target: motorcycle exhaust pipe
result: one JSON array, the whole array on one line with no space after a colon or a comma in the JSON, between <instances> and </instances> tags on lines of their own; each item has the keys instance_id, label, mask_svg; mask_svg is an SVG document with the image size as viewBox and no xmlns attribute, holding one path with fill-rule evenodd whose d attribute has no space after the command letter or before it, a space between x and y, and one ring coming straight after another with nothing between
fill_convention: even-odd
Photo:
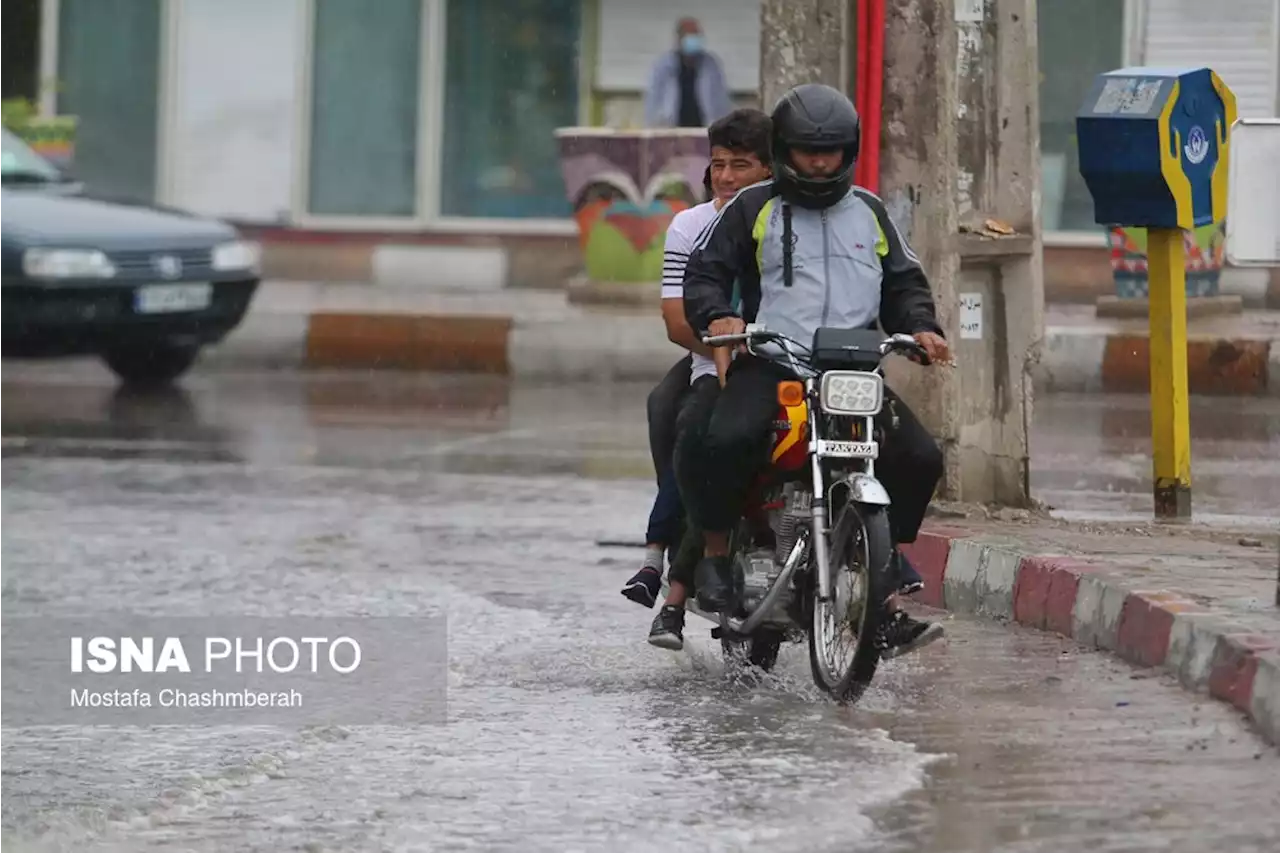
<instances>
[{"instance_id":1,"label":"motorcycle exhaust pipe","mask_svg":"<svg viewBox=\"0 0 1280 853\"><path fill-rule=\"evenodd\" d=\"M808 532L802 529L778 577L768 591L760 605L744 620L734 619L727 620L727 626L730 631L739 635L748 635L754 632L772 611L782 596L784 590L789 588L791 577L799 565L808 539Z\"/></svg>"}]
</instances>

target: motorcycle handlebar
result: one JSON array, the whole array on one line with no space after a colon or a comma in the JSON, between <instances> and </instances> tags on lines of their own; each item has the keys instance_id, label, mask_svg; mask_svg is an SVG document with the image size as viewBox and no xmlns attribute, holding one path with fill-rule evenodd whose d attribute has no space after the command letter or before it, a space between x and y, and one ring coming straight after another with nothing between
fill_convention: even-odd
<instances>
[{"instance_id":1,"label":"motorcycle handlebar","mask_svg":"<svg viewBox=\"0 0 1280 853\"><path fill-rule=\"evenodd\" d=\"M929 366L932 362L926 349L912 337L907 335L896 334L892 336L883 343L881 349L882 353L895 352L900 352L925 366Z\"/></svg>"},{"instance_id":2,"label":"motorcycle handlebar","mask_svg":"<svg viewBox=\"0 0 1280 853\"><path fill-rule=\"evenodd\" d=\"M764 342L784 340L789 340L779 333L762 328L753 328L749 326L745 332L723 335L709 335L701 338L703 344L712 347L718 347L733 343L754 342Z\"/></svg>"},{"instance_id":3,"label":"motorcycle handlebar","mask_svg":"<svg viewBox=\"0 0 1280 853\"><path fill-rule=\"evenodd\" d=\"M929 366L932 362L926 349L910 335L902 334L895 334L885 339L880 346L882 356L891 352L899 352L925 366ZM744 342L791 341L786 336L763 329L749 329L745 332L725 335L710 335L700 338L705 346L718 347Z\"/></svg>"},{"instance_id":4,"label":"motorcycle handlebar","mask_svg":"<svg viewBox=\"0 0 1280 853\"><path fill-rule=\"evenodd\" d=\"M723 346L730 343L745 342L751 339L755 336L750 333L741 333L737 334L710 336L706 336L702 338L702 343L707 346L716 347Z\"/></svg>"}]
</instances>

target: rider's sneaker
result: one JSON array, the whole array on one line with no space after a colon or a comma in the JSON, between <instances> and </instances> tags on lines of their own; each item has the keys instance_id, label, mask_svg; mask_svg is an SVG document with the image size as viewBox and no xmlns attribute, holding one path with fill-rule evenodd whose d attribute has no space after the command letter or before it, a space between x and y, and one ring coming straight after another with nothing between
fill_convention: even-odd
<instances>
[{"instance_id":1,"label":"rider's sneaker","mask_svg":"<svg viewBox=\"0 0 1280 853\"><path fill-rule=\"evenodd\" d=\"M651 567L644 567L637 572L626 584L621 591L622 595L631 600L648 608L654 607L661 589L661 572Z\"/></svg>"},{"instance_id":2,"label":"rider's sneaker","mask_svg":"<svg viewBox=\"0 0 1280 853\"><path fill-rule=\"evenodd\" d=\"M705 557L696 565L694 577L698 606L707 613L718 613L728 609L732 588L732 567L730 558L725 555L715 557Z\"/></svg>"},{"instance_id":3,"label":"rider's sneaker","mask_svg":"<svg viewBox=\"0 0 1280 853\"><path fill-rule=\"evenodd\" d=\"M910 653L942 637L945 631L940 623L931 623L913 619L905 611L899 610L889 615L886 625L881 626L879 641L881 659L890 659Z\"/></svg>"},{"instance_id":4,"label":"rider's sneaker","mask_svg":"<svg viewBox=\"0 0 1280 853\"><path fill-rule=\"evenodd\" d=\"M683 648L683 640L682 633L684 625L685 612L682 606L664 605L654 619L648 639L649 644L668 650L679 651Z\"/></svg>"}]
</instances>

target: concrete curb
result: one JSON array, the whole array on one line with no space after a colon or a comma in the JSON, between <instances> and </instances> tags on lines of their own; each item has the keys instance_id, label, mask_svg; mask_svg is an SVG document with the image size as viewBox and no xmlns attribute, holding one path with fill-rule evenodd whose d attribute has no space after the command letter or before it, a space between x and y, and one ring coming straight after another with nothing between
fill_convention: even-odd
<instances>
[{"instance_id":1,"label":"concrete curb","mask_svg":"<svg viewBox=\"0 0 1280 853\"><path fill-rule=\"evenodd\" d=\"M1280 644L1173 588L1131 589L1109 573L1107 566L1071 557L1025 553L1018 544L1005 540L971 536L968 531L940 526L921 533L915 543L902 547L927 582L918 599L932 606L1014 622L1068 637L1085 647L1106 650L1134 665L1160 669L1176 677L1185 688L1224 701L1244 713L1271 744L1280 746Z\"/></svg>"},{"instance_id":2,"label":"concrete curb","mask_svg":"<svg viewBox=\"0 0 1280 853\"><path fill-rule=\"evenodd\" d=\"M1149 388L1150 376L1149 338L1145 335L1130 333L1102 334L1092 329L1066 326L1048 328L1041 360L1032 372L1037 390L1071 392L1111 392L1144 393ZM1280 396L1280 341L1191 336L1188 342L1187 368L1189 393L1219 396Z\"/></svg>"},{"instance_id":3,"label":"concrete curb","mask_svg":"<svg viewBox=\"0 0 1280 853\"><path fill-rule=\"evenodd\" d=\"M535 317L525 319L498 314L435 314L359 311L322 311L303 316L251 313L223 344L210 350L206 363L226 363L238 366L466 371L551 380L658 380L684 352L668 340L658 316L606 312L567 318ZM1048 327L1040 360L1032 370L1037 392L1146 392L1149 386L1149 345L1144 334L1106 333L1085 326ZM1280 340L1195 337L1188 343L1188 380L1191 393L1222 396L1280 396Z\"/></svg>"}]
</instances>

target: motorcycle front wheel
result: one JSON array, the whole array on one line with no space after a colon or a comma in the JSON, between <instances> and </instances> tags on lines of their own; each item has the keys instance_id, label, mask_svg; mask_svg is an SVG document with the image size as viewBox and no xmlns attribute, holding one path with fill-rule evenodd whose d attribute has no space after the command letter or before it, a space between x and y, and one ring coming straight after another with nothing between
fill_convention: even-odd
<instances>
[{"instance_id":1,"label":"motorcycle front wheel","mask_svg":"<svg viewBox=\"0 0 1280 853\"><path fill-rule=\"evenodd\" d=\"M876 638L884 612L881 606L893 590L890 581L891 535L886 508L846 503L829 534L833 601L820 602L816 576L812 581L809 644L811 671L817 686L840 702L857 702L873 678L880 659Z\"/></svg>"}]
</instances>

